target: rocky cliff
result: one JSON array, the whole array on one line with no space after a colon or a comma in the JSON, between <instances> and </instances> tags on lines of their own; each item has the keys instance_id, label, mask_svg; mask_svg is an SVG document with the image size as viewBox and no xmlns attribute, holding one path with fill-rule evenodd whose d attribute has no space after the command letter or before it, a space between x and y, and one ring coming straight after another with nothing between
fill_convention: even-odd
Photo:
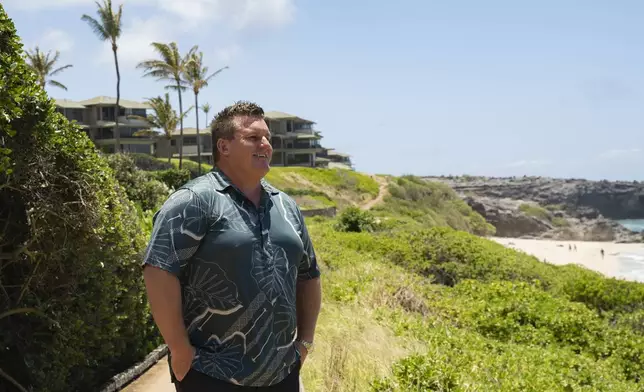
<instances>
[{"instance_id":1,"label":"rocky cliff","mask_svg":"<svg viewBox=\"0 0 644 392\"><path fill-rule=\"evenodd\" d=\"M558 179L539 177L523 177L501 178L461 176L463 177L424 177L428 180L443 182L452 187L471 207L482 215L497 228L497 235L509 237L535 237L571 240L585 240L631 242L641 242L642 234L632 232L614 221L620 219L644 219L644 182L622 182L594 181L574 179Z\"/></svg>"}]
</instances>

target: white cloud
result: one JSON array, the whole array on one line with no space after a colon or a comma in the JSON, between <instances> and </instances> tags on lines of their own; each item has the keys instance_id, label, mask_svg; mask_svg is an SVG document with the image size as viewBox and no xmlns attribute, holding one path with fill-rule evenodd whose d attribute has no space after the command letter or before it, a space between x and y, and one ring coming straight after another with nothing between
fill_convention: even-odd
<instances>
[{"instance_id":1,"label":"white cloud","mask_svg":"<svg viewBox=\"0 0 644 392\"><path fill-rule=\"evenodd\" d=\"M3 4L14 7L18 9L31 11L35 12L46 9L73 7L84 6L91 6L94 11L96 0L4 0ZM124 8L133 3L150 3L157 0L113 0L113 6L116 7L120 4L125 4Z\"/></svg>"},{"instance_id":2,"label":"white cloud","mask_svg":"<svg viewBox=\"0 0 644 392\"><path fill-rule=\"evenodd\" d=\"M118 59L120 68L129 67L134 67L140 61L150 58L154 58L158 57L151 45L152 42L170 42L172 33L170 28L171 24L162 18L158 17L153 17L146 20L138 18L133 19L130 25L124 28L118 42ZM114 60L110 42L105 42L102 50L98 58L98 62L104 64L113 64Z\"/></svg>"},{"instance_id":3,"label":"white cloud","mask_svg":"<svg viewBox=\"0 0 644 392\"><path fill-rule=\"evenodd\" d=\"M224 23L237 30L256 27L271 27L284 25L292 21L295 13L295 7L294 0L168 0L157 0L160 7L164 10L177 15L193 24L208 21L216 21Z\"/></svg>"},{"instance_id":4,"label":"white cloud","mask_svg":"<svg viewBox=\"0 0 644 392\"><path fill-rule=\"evenodd\" d=\"M217 61L223 65L226 65L232 61L236 58L240 56L242 50L240 46L236 44L233 44L226 47L214 51Z\"/></svg>"},{"instance_id":5,"label":"white cloud","mask_svg":"<svg viewBox=\"0 0 644 392\"><path fill-rule=\"evenodd\" d=\"M112 3L115 8L124 3L124 11L132 5L147 5L181 17L190 26L196 27L201 22L216 21L238 30L257 27L272 27L284 25L292 21L295 14L295 0L117 0ZM95 9L95 0L4 0L5 4L24 10L36 12L40 10L56 8L79 7L88 8L86 13L91 14ZM154 12L147 12L148 16Z\"/></svg>"},{"instance_id":6,"label":"white cloud","mask_svg":"<svg viewBox=\"0 0 644 392\"><path fill-rule=\"evenodd\" d=\"M639 148L631 148L629 149L613 149L605 151L599 154L599 158L610 159L629 159L635 157L640 157L642 150Z\"/></svg>"},{"instance_id":7,"label":"white cloud","mask_svg":"<svg viewBox=\"0 0 644 392\"><path fill-rule=\"evenodd\" d=\"M41 49L46 50L58 51L62 52L69 51L73 48L74 44L72 37L64 31L56 29L49 29L42 36L37 44Z\"/></svg>"},{"instance_id":8,"label":"white cloud","mask_svg":"<svg viewBox=\"0 0 644 392\"><path fill-rule=\"evenodd\" d=\"M521 160L510 163L505 166L507 167L533 167L549 165L550 163L549 161L545 160L538 159L536 160Z\"/></svg>"}]
</instances>

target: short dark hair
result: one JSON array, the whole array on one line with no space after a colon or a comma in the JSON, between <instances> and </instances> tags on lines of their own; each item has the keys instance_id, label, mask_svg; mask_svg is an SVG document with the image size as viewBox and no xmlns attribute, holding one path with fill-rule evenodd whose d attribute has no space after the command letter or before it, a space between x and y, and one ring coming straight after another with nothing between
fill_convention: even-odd
<instances>
[{"instance_id":1,"label":"short dark hair","mask_svg":"<svg viewBox=\"0 0 644 392\"><path fill-rule=\"evenodd\" d=\"M237 126L235 118L239 116L246 116L256 118L264 118L264 111L260 106L255 103L247 101L238 101L233 104L225 108L215 115L210 126L212 140L213 156L213 160L216 164L219 158L219 152L217 146L218 139L225 139L229 140L233 139Z\"/></svg>"}]
</instances>

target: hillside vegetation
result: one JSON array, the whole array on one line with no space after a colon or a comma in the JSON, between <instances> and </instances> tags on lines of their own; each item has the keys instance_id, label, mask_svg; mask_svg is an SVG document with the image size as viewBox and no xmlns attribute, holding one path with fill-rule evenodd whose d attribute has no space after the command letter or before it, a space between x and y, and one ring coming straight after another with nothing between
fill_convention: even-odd
<instances>
[{"instance_id":1,"label":"hillside vegetation","mask_svg":"<svg viewBox=\"0 0 644 392\"><path fill-rule=\"evenodd\" d=\"M316 347L301 371L307 391L397 391L565 391L644 391L644 284L607 278L577 266L556 267L477 236L492 234L494 230L447 186L411 177L387 177L387 196L371 210L362 209L379 194L379 183L371 176L344 170L292 168L274 168L267 180L298 198L304 209L329 204L340 208L340 216L306 218L320 264L324 297L316 337ZM152 216L169 194L198 173L196 164L186 161L184 171L152 157L99 154L87 136L55 111L55 107L25 65L15 28L0 6L0 234L0 391L98 391L110 377L137 363L161 341L148 309L140 267L141 256L151 231Z\"/></svg>"}]
</instances>

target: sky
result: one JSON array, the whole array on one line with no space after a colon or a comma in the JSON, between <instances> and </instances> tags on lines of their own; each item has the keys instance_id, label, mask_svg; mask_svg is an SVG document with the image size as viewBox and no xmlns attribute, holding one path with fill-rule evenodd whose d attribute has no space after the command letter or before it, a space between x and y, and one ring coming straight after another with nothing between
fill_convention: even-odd
<instances>
[{"instance_id":1,"label":"sky","mask_svg":"<svg viewBox=\"0 0 644 392\"><path fill-rule=\"evenodd\" d=\"M164 93L164 83L145 77L136 63L156 56L149 43L176 41L182 53L198 44L211 71L227 66L200 95L200 103L209 102L213 108L209 116L237 100L251 100L268 110L277 110L315 121L324 146L350 154L357 170L369 173L432 175L541 176L620 180L644 180L644 1L548 0L532 1L496 0L404 0L394 1L368 0L113 0L114 4L123 4L123 30L118 53L121 70L121 98L141 101ZM67 91L47 86L51 97L81 100L101 95L115 96L116 77L110 46L98 40L81 17L84 13L95 17L94 0L1 0L26 47L61 51L60 65L73 64L55 79L69 87ZM184 127L195 126L193 114L186 119ZM183 101L194 103L193 93L186 92ZM178 107L176 93L170 92L174 105Z\"/></svg>"}]
</instances>

